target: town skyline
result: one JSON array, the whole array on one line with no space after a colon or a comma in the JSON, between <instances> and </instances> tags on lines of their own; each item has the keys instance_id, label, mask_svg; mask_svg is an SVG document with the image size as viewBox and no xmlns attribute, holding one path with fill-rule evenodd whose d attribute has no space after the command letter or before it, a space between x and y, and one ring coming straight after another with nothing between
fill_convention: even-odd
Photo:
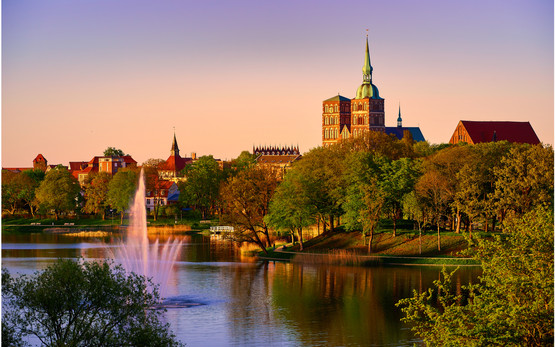
<instances>
[{"instance_id":1,"label":"town skyline","mask_svg":"<svg viewBox=\"0 0 555 347\"><path fill-rule=\"evenodd\" d=\"M400 103L405 126L419 126L429 143L447 143L460 120L529 121L543 143L553 144L553 3L540 1L507 3L503 1L452 3L438 1L410 2L283 2L270 4L247 1L227 3L120 1L73 2L59 1L3 1L2 165L6 167L27 167L39 152L54 164L91 159L110 146L122 149L140 163L152 158L168 158L174 129L182 154L210 155L226 161L257 145L298 145L302 153L321 145L322 101L338 94L352 98L361 81L367 27L374 81L385 101L385 125L394 127Z\"/></svg>"}]
</instances>

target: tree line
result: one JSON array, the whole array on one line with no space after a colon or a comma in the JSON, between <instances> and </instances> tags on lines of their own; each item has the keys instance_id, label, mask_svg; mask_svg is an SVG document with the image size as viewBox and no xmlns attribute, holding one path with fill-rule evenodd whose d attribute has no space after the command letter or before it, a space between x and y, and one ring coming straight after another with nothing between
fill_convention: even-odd
<instances>
[{"instance_id":1,"label":"tree line","mask_svg":"<svg viewBox=\"0 0 555 347\"><path fill-rule=\"evenodd\" d=\"M273 168L256 165L224 182L221 191L222 220L235 227L234 239L254 242L264 249L269 246L269 230L282 230L297 235L302 250L302 229L319 222L325 231L333 231L339 224L349 231L361 231L368 244L368 251L372 253L372 238L380 220L386 218L392 220L395 237L398 219L412 219L421 232L424 227L437 229L438 249L441 250L441 230L448 230L460 233L463 229L471 235L474 227L479 224L484 231L497 231L508 216L520 216L538 206L553 207L553 147L546 145L536 145L495 142L472 145L430 145L425 142L414 143L409 140L399 140L379 132L370 132L364 136L329 147L314 148L292 165L283 178Z\"/></svg>"},{"instance_id":2,"label":"tree line","mask_svg":"<svg viewBox=\"0 0 555 347\"><path fill-rule=\"evenodd\" d=\"M270 246L270 233L276 230L296 235L302 249L303 229L317 223L325 231L333 231L339 224L349 231L361 231L368 244L368 251L372 253L372 239L381 219L392 220L394 236L397 231L397 220L410 219L420 231L432 228L437 231L439 250L441 246L441 231L467 232L471 235L476 225L486 231L498 231L507 216L522 215L539 205L553 206L553 148L548 145L515 144L503 141L477 144L439 145L401 140L379 132L369 132L364 136L329 147L318 147L311 150L284 172L272 166L257 164L253 155L245 150L227 167L222 168L211 156L204 156L186 166L182 173L186 180L178 183L180 194L177 204L166 206L155 205L154 218L160 213L175 215L184 208L193 209L204 219L218 216L222 224L233 226L235 231L230 237L238 241L252 242L264 249ZM12 213L23 207L32 214L54 211L56 217L61 213L76 210L105 217L107 209L115 209L123 215L135 190L138 174L137 169L121 169L114 175L99 173L89 176L82 189L67 170L60 168L45 173L36 170L15 174L5 171L2 178L3 212ZM160 196L158 171L163 160L152 159L144 163L147 190L155 197Z\"/></svg>"}]
</instances>

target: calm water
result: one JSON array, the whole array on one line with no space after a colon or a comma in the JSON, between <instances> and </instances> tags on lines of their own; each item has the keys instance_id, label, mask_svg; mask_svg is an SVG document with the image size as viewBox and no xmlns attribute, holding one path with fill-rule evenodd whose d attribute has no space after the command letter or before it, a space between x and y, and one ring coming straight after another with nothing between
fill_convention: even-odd
<instances>
[{"instance_id":1,"label":"calm water","mask_svg":"<svg viewBox=\"0 0 555 347\"><path fill-rule=\"evenodd\" d=\"M411 295L413 289L424 290L440 275L440 267L379 267L365 268L306 265L278 262L256 262L249 258L242 257L232 244L200 235L182 236L184 244L180 259L174 269L169 285L170 298L192 301L203 305L186 308L169 309L164 316L171 325L175 334L190 347L203 346L411 346L416 341L409 328L400 322L401 314L395 303L400 299ZM2 265L12 272L31 273L44 268L59 258L71 258L102 259L108 257L118 239L114 237L99 238L46 234L17 235L2 236ZM464 284L477 280L478 272L477 268L461 268L455 280L457 284Z\"/></svg>"}]
</instances>

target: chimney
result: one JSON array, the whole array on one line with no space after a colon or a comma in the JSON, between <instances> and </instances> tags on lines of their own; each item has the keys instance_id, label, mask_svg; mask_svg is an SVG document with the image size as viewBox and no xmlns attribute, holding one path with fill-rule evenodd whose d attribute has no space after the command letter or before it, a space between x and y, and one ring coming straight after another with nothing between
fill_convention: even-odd
<instances>
[{"instance_id":1,"label":"chimney","mask_svg":"<svg viewBox=\"0 0 555 347\"><path fill-rule=\"evenodd\" d=\"M196 160L197 159L196 152L192 152L191 155L192 160Z\"/></svg>"}]
</instances>

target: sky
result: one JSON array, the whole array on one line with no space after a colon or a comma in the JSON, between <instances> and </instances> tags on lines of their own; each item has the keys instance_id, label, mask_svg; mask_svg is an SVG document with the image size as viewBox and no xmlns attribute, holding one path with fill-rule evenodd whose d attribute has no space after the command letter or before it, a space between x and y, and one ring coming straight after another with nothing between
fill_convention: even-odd
<instances>
[{"instance_id":1,"label":"sky","mask_svg":"<svg viewBox=\"0 0 555 347\"><path fill-rule=\"evenodd\" d=\"M131 155L139 164L151 158L169 158L174 132L182 155L211 155L220 159L231 159L257 145L298 145L302 153L321 145L322 101L339 94L352 99L361 82L367 28L374 82L385 101L385 126L395 126L400 105L404 126L418 126L429 143L447 143L460 120L489 120L530 121L542 143L554 144L554 10L552 0L436 0L286 1L90 0L2 0L2 167L29 167L39 152L52 164L68 165L69 161L87 161L113 146Z\"/></svg>"}]
</instances>

